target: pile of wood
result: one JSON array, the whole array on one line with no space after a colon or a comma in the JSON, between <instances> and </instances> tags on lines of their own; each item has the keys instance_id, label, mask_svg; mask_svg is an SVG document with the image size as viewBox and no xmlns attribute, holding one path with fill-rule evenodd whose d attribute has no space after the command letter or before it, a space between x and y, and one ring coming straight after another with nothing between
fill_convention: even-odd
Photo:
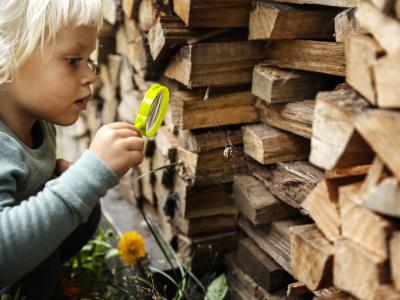
<instances>
[{"instance_id":1,"label":"pile of wood","mask_svg":"<svg viewBox=\"0 0 400 300\"><path fill-rule=\"evenodd\" d=\"M100 101L91 103L86 113L73 129L73 133L85 146L100 125L118 120L132 122L144 93L154 81L168 86L171 93L170 106L164 125L154 139L146 139L145 160L138 168L132 170L121 183L121 191L132 201L139 204L160 226L165 237L181 257L199 271L208 270L226 260L231 299L310 299L400 299L400 187L400 159L396 150L400 143L396 130L400 128L400 75L400 0L276 0L264 1L236 0L190 0L186 1L124 0L120 3L108 0L106 10L106 24L100 36L98 54L101 64L101 82L96 90Z\"/></svg>"}]
</instances>

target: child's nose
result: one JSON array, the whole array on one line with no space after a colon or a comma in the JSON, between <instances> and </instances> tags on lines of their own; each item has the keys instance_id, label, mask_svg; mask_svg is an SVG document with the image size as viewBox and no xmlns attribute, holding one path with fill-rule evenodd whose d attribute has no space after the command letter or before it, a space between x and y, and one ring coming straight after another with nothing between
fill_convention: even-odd
<instances>
[{"instance_id":1,"label":"child's nose","mask_svg":"<svg viewBox=\"0 0 400 300\"><path fill-rule=\"evenodd\" d=\"M86 86L84 85L93 84L95 83L97 79L97 75L90 70L87 70L84 75L81 79L81 85Z\"/></svg>"}]
</instances>

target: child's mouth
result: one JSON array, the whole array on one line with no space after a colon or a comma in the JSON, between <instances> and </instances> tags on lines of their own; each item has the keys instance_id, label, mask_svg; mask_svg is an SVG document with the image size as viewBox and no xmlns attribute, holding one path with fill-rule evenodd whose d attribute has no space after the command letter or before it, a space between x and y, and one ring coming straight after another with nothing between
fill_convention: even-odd
<instances>
[{"instance_id":1,"label":"child's mouth","mask_svg":"<svg viewBox=\"0 0 400 300\"><path fill-rule=\"evenodd\" d=\"M88 96L87 96L76 101L75 100L75 105L81 110L85 110L87 106L87 102L91 99L91 95L90 95Z\"/></svg>"},{"instance_id":2,"label":"child's mouth","mask_svg":"<svg viewBox=\"0 0 400 300\"><path fill-rule=\"evenodd\" d=\"M81 110L85 110L87 106L88 99L81 99L83 100L79 100L75 102L76 106Z\"/></svg>"}]
</instances>

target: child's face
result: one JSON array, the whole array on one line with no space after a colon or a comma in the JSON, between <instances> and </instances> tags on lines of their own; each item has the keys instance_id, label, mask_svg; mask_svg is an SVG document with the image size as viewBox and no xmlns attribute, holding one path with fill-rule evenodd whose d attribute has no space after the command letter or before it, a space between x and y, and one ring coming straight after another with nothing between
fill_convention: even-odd
<instances>
[{"instance_id":1,"label":"child's face","mask_svg":"<svg viewBox=\"0 0 400 300\"><path fill-rule=\"evenodd\" d=\"M32 121L42 119L63 126L70 125L76 121L80 113L85 107L85 103L78 100L91 95L90 85L95 82L96 77L88 65L89 57L96 47L97 28L82 26L77 27L67 26L58 33L55 39L53 53L51 43L45 45L43 58L38 48L23 66L18 70L13 83L8 91L12 101L13 111L17 113L20 120Z\"/></svg>"}]
</instances>

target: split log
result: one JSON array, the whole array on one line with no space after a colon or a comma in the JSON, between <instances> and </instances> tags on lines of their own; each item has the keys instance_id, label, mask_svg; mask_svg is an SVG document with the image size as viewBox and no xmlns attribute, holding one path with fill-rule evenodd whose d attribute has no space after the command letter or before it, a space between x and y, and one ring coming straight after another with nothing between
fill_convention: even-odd
<instances>
[{"instance_id":1,"label":"split log","mask_svg":"<svg viewBox=\"0 0 400 300\"><path fill-rule=\"evenodd\" d=\"M257 40L298 39L329 39L333 37L334 30L333 23L334 18L337 14L337 9L315 9L311 10L304 6L295 6L271 2L255 1L252 5L249 22L249 40Z\"/></svg>"},{"instance_id":2,"label":"split log","mask_svg":"<svg viewBox=\"0 0 400 300\"><path fill-rule=\"evenodd\" d=\"M354 15L356 10L356 8L348 8L337 15L334 20L335 26L335 36L336 42L345 42L346 39L350 36L355 34L360 31L359 25Z\"/></svg>"},{"instance_id":3,"label":"split log","mask_svg":"<svg viewBox=\"0 0 400 300\"><path fill-rule=\"evenodd\" d=\"M279 2L295 4L309 4L320 5L336 7L356 7L358 2L356 1L358 0L268 0L274 2Z\"/></svg>"},{"instance_id":4,"label":"split log","mask_svg":"<svg viewBox=\"0 0 400 300\"><path fill-rule=\"evenodd\" d=\"M340 168L344 168L362 164L367 164L371 162L373 158L373 154L369 146L361 137L355 129L352 118L362 112L368 106L367 102L351 90L339 90L331 92L322 92L318 93L314 112L313 131L311 146L310 162L325 169Z\"/></svg>"},{"instance_id":5,"label":"split log","mask_svg":"<svg viewBox=\"0 0 400 300\"><path fill-rule=\"evenodd\" d=\"M255 106L261 122L265 123L291 133L310 139L312 135L312 125L315 101L311 100L306 100L286 103L268 104L262 100L257 100Z\"/></svg>"},{"instance_id":6,"label":"split log","mask_svg":"<svg viewBox=\"0 0 400 300\"><path fill-rule=\"evenodd\" d=\"M157 4L156 1L152 0L140 0L139 6L138 9L138 22L140 29L144 32L148 32L153 24L154 24L160 13L160 9Z\"/></svg>"},{"instance_id":7,"label":"split log","mask_svg":"<svg viewBox=\"0 0 400 300\"><path fill-rule=\"evenodd\" d=\"M387 267L386 260L380 256L373 253L344 238L340 238L335 243L334 277L334 285L341 289L349 292L355 296L362 299L369 299L373 294L375 289L381 284L389 281L389 271Z\"/></svg>"},{"instance_id":8,"label":"split log","mask_svg":"<svg viewBox=\"0 0 400 300\"><path fill-rule=\"evenodd\" d=\"M122 7L125 14L126 18L131 19L137 19L138 10L139 6L140 0L122 0Z\"/></svg>"},{"instance_id":9,"label":"split log","mask_svg":"<svg viewBox=\"0 0 400 300\"><path fill-rule=\"evenodd\" d=\"M389 217L393 217L400 218L400 188L397 179L393 177L389 177L384 179L375 186L371 188L360 196L361 199L364 206L371 210L375 212Z\"/></svg>"},{"instance_id":10,"label":"split log","mask_svg":"<svg viewBox=\"0 0 400 300\"><path fill-rule=\"evenodd\" d=\"M361 180L362 176L357 176L351 177L328 179L323 179L312 191L301 205L302 207L316 223L317 227L323 232L327 239L333 242L339 237L340 233L339 196L339 188L344 185L349 184L357 180Z\"/></svg>"},{"instance_id":11,"label":"split log","mask_svg":"<svg viewBox=\"0 0 400 300\"><path fill-rule=\"evenodd\" d=\"M274 300L282 300L285 296L284 290L279 290L272 293L268 292L260 286L249 276L238 267L232 258L228 255L225 260L225 264L228 269L227 275L229 287L228 294L229 299L236 300L259 300L263 299ZM292 300L297 300L296 298Z\"/></svg>"},{"instance_id":12,"label":"split log","mask_svg":"<svg viewBox=\"0 0 400 300\"><path fill-rule=\"evenodd\" d=\"M397 111L377 110L368 110L357 116L355 120L355 125L357 129L363 137L377 154L394 174L399 181L400 178L400 157L397 155L400 144L400 138L393 132L398 132L400 129L400 115Z\"/></svg>"},{"instance_id":13,"label":"split log","mask_svg":"<svg viewBox=\"0 0 400 300\"><path fill-rule=\"evenodd\" d=\"M400 292L400 267L399 269L400 261L400 232L395 232L392 236L390 242L390 260L391 274L394 285L396 289Z\"/></svg>"},{"instance_id":14,"label":"split log","mask_svg":"<svg viewBox=\"0 0 400 300\"><path fill-rule=\"evenodd\" d=\"M109 23L113 25L118 21L118 7L117 0L105 0L103 4L103 11L104 19Z\"/></svg>"},{"instance_id":15,"label":"split log","mask_svg":"<svg viewBox=\"0 0 400 300\"><path fill-rule=\"evenodd\" d=\"M377 100L377 106L385 108L400 108L400 102L398 98L400 91L400 78L399 80L400 72L399 70L400 66L399 59L400 61L400 50L390 55L385 56L380 58L373 66L373 75L374 75Z\"/></svg>"},{"instance_id":16,"label":"split log","mask_svg":"<svg viewBox=\"0 0 400 300\"><path fill-rule=\"evenodd\" d=\"M172 92L170 104L170 108L172 116L172 121L178 129L194 129L214 127L246 123L252 123L257 121L257 114L254 107L255 97L247 90L236 90L213 94L210 98L204 100L204 94L200 91L176 91Z\"/></svg>"},{"instance_id":17,"label":"split log","mask_svg":"<svg viewBox=\"0 0 400 300\"><path fill-rule=\"evenodd\" d=\"M199 28L203 27L208 28L223 28L246 27L248 26L251 0L190 0L184 1L178 0L174 0L173 10L180 17L187 26Z\"/></svg>"},{"instance_id":18,"label":"split log","mask_svg":"<svg viewBox=\"0 0 400 300\"><path fill-rule=\"evenodd\" d=\"M333 89L335 82L332 77L310 72L287 70L276 68L263 64L257 64L253 70L252 89L252 93L269 103L274 103L294 101L309 99L313 99L318 91Z\"/></svg>"},{"instance_id":19,"label":"split log","mask_svg":"<svg viewBox=\"0 0 400 300\"><path fill-rule=\"evenodd\" d=\"M189 30L179 18L175 16L160 16L153 25L150 29L147 36L149 43L151 54L154 60L160 59L164 60L169 58L177 48L177 47L182 46L191 38L195 35L194 31Z\"/></svg>"},{"instance_id":20,"label":"split log","mask_svg":"<svg viewBox=\"0 0 400 300\"><path fill-rule=\"evenodd\" d=\"M350 85L366 98L371 104L377 104L376 97L376 93L374 83L374 77L372 67L377 61L378 57L383 54L383 50L373 38L367 35L362 35L360 34L349 37L346 43L346 48L345 52L346 56L346 82Z\"/></svg>"},{"instance_id":21,"label":"split log","mask_svg":"<svg viewBox=\"0 0 400 300\"><path fill-rule=\"evenodd\" d=\"M282 288L290 282L292 281L291 276L285 271L271 258L264 252L250 239L246 238L239 241L238 245L238 249L236 253L236 265L245 273L251 277L254 281L256 283L264 289L269 292Z\"/></svg>"},{"instance_id":22,"label":"split log","mask_svg":"<svg viewBox=\"0 0 400 300\"><path fill-rule=\"evenodd\" d=\"M241 213L243 214L255 225L271 223L273 221L285 219L289 218L298 214L298 211L285 203L279 200L273 195L269 191L264 185L252 176L244 175L234 175L234 200Z\"/></svg>"},{"instance_id":23,"label":"split log","mask_svg":"<svg viewBox=\"0 0 400 300\"><path fill-rule=\"evenodd\" d=\"M190 238L178 233L177 244L178 249L177 252L179 256L185 264L190 264L193 272L200 272L198 273L209 271L213 268L216 268L222 264L227 253L235 251L237 243L237 236L236 232L225 232L227 233L208 234Z\"/></svg>"},{"instance_id":24,"label":"split log","mask_svg":"<svg viewBox=\"0 0 400 300\"><path fill-rule=\"evenodd\" d=\"M264 183L272 193L279 199L296 208L301 209L301 204L306 198L311 191L323 177L323 172L305 161L296 161L298 162L279 163L273 166L266 167L255 164L250 167L252 175Z\"/></svg>"},{"instance_id":25,"label":"split log","mask_svg":"<svg viewBox=\"0 0 400 300\"><path fill-rule=\"evenodd\" d=\"M264 251L276 262L291 275L292 273L290 262L290 251L289 228L293 226L306 224L308 219L302 218L290 219L286 220L271 222L273 223L257 226L254 225L244 217L240 217L238 223L239 227Z\"/></svg>"},{"instance_id":26,"label":"split log","mask_svg":"<svg viewBox=\"0 0 400 300\"><path fill-rule=\"evenodd\" d=\"M246 154L262 164L270 164L279 162L304 159L308 157L309 151L309 141L301 137L280 130L265 124L256 124L252 125L247 125L243 127L243 138L244 152Z\"/></svg>"},{"instance_id":27,"label":"split log","mask_svg":"<svg viewBox=\"0 0 400 300\"><path fill-rule=\"evenodd\" d=\"M146 37L140 37L135 42L128 44L128 53L127 55L136 72L140 74L145 80L149 80L156 79L159 75L160 70L164 67L163 63L154 61L151 56L149 47L148 42Z\"/></svg>"},{"instance_id":28,"label":"split log","mask_svg":"<svg viewBox=\"0 0 400 300\"><path fill-rule=\"evenodd\" d=\"M341 43L304 40L284 40L280 41L274 41L268 44L266 51L266 63L268 63L279 67L303 70L341 76L345 76L345 68L344 45Z\"/></svg>"},{"instance_id":29,"label":"split log","mask_svg":"<svg viewBox=\"0 0 400 300\"><path fill-rule=\"evenodd\" d=\"M390 54L395 52L400 49L400 23L395 19L385 14L373 5L367 1L361 1L358 6L356 14L356 18L359 23L361 28L363 28L372 34L382 47Z\"/></svg>"},{"instance_id":30,"label":"split log","mask_svg":"<svg viewBox=\"0 0 400 300\"><path fill-rule=\"evenodd\" d=\"M178 134L178 139L181 146L185 149L192 152L198 153L214 149L223 148L225 149L230 148L235 154L236 152L239 154L240 145L242 145L243 138L243 131L241 127L237 126L232 126L228 127L217 127L208 129L192 130L180 130Z\"/></svg>"},{"instance_id":31,"label":"split log","mask_svg":"<svg viewBox=\"0 0 400 300\"><path fill-rule=\"evenodd\" d=\"M332 284L333 263L334 247L324 236L318 229L314 223L309 225L295 226L290 228L291 254L291 267L294 277L307 285L310 290L314 290L331 286Z\"/></svg>"},{"instance_id":32,"label":"split log","mask_svg":"<svg viewBox=\"0 0 400 300\"><path fill-rule=\"evenodd\" d=\"M214 215L202 217L184 218L178 214L175 214L172 223L180 232L189 237L191 237L202 234L213 234L217 233L230 232L236 229L236 214L230 214Z\"/></svg>"},{"instance_id":33,"label":"split log","mask_svg":"<svg viewBox=\"0 0 400 300\"><path fill-rule=\"evenodd\" d=\"M381 284L375 289L374 293L371 298L371 299L376 300L400 300L400 293L396 291L392 285L388 284Z\"/></svg>"},{"instance_id":34,"label":"split log","mask_svg":"<svg viewBox=\"0 0 400 300\"><path fill-rule=\"evenodd\" d=\"M310 294L311 292L304 283L300 282L293 282L295 283L291 283L287 286L287 290L286 295L288 298L288 299L292 299L295 296L301 295Z\"/></svg>"},{"instance_id":35,"label":"split log","mask_svg":"<svg viewBox=\"0 0 400 300\"><path fill-rule=\"evenodd\" d=\"M178 147L177 157L177 161L181 164L177 166L178 175L196 185L210 185L231 182L233 179L233 174L242 173L247 170L246 163L244 157L230 157L224 156L224 149L215 149L199 153L194 153ZM242 150L238 147L238 152L242 154Z\"/></svg>"},{"instance_id":36,"label":"split log","mask_svg":"<svg viewBox=\"0 0 400 300\"><path fill-rule=\"evenodd\" d=\"M179 213L182 217L187 218L203 217L217 215L236 215L238 211L234 204L232 196L232 184L230 183L207 186L193 186L181 178L176 176L174 191L176 194L178 203L177 204Z\"/></svg>"},{"instance_id":37,"label":"split log","mask_svg":"<svg viewBox=\"0 0 400 300\"><path fill-rule=\"evenodd\" d=\"M265 57L264 43L246 41L246 42L207 43L190 45L183 47L172 59L166 69L164 74L166 77L174 79L189 87L212 86L230 86L250 83L252 78L252 72L253 66Z\"/></svg>"},{"instance_id":38,"label":"split log","mask_svg":"<svg viewBox=\"0 0 400 300\"><path fill-rule=\"evenodd\" d=\"M359 204L359 199L356 199L359 192L359 185L355 184L339 188L341 227L343 236L359 244L371 252L385 259L388 257L388 239L393 229L391 223L387 220Z\"/></svg>"}]
</instances>

